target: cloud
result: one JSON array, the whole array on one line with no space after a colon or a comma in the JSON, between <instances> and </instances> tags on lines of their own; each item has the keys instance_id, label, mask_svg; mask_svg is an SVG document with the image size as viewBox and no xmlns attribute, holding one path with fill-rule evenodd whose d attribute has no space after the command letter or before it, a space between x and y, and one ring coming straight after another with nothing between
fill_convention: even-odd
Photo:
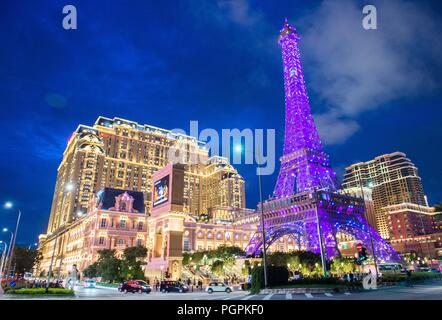
<instances>
[{"instance_id":1,"label":"cloud","mask_svg":"<svg viewBox=\"0 0 442 320\"><path fill-rule=\"evenodd\" d=\"M359 129L359 125L356 121L349 119L341 118L331 113L327 113L323 114L319 114L315 116L315 121L317 125L319 133L322 138L322 142L330 145L343 143Z\"/></svg>"},{"instance_id":2,"label":"cloud","mask_svg":"<svg viewBox=\"0 0 442 320\"><path fill-rule=\"evenodd\" d=\"M393 0L385 1L374 1L378 16L378 30L366 30L362 28L362 5L358 5L353 1L344 0L340 1L325 1L310 15L302 18L299 29L303 30L301 37L301 49L305 72L310 79L309 88L317 94L326 113L315 116L324 141L330 144L341 143L355 133L359 127L355 121L363 112L380 108L385 104L399 99L413 97L440 87L436 74L431 68L441 68L442 42L440 36L442 29L440 21L420 3Z\"/></svg>"},{"instance_id":3,"label":"cloud","mask_svg":"<svg viewBox=\"0 0 442 320\"><path fill-rule=\"evenodd\" d=\"M217 5L220 9L224 11L223 13L227 14L231 21L237 24L248 27L253 26L261 22L262 22L263 17L260 12L251 10L248 0L217 0Z\"/></svg>"}]
</instances>

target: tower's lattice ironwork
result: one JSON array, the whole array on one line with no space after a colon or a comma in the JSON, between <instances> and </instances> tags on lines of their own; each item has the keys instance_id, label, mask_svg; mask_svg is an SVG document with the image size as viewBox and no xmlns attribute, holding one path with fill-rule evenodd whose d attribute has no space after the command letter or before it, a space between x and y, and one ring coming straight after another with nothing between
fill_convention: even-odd
<instances>
[{"instance_id":1,"label":"tower's lattice ironwork","mask_svg":"<svg viewBox=\"0 0 442 320\"><path fill-rule=\"evenodd\" d=\"M364 200L346 195L337 192L338 187L335 173L330 166L328 155L324 151L313 119L300 60L300 54L298 43L300 39L294 27L286 21L280 33L279 43L281 44L285 92L285 135L283 155L280 159L281 166L272 198L259 205L258 211L263 205L266 247L270 247L275 241L283 236L289 235L298 242L298 246L310 251L319 253L321 244L323 251L327 258L331 258L340 254L337 242L336 234L341 233L349 235L365 244L370 252L370 237L373 241L376 258L380 261L401 260L393 248L381 238L377 232L368 224L364 217ZM252 238L246 250L250 254L258 254L262 249L263 240L261 232L257 232ZM321 242L319 235L323 238Z\"/></svg>"}]
</instances>

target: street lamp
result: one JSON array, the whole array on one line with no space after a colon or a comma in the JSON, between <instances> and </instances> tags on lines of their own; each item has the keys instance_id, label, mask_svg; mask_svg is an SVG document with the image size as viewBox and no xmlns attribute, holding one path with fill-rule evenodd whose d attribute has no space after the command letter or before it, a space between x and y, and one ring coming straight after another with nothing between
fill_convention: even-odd
<instances>
[{"instance_id":1,"label":"street lamp","mask_svg":"<svg viewBox=\"0 0 442 320\"><path fill-rule=\"evenodd\" d=\"M10 266L12 257L11 250L11 245L13 242L14 237L14 233L7 228L3 228L2 231L5 232L9 232L11 235L10 242L9 242L10 244L8 248L8 250L6 254L5 260L6 262L7 260L6 265L2 265L2 269L0 269L0 271L3 271L3 267L6 267L6 280L8 279L9 275L9 267L7 266Z\"/></svg>"},{"instance_id":2,"label":"street lamp","mask_svg":"<svg viewBox=\"0 0 442 320\"><path fill-rule=\"evenodd\" d=\"M164 266L160 266L161 272L161 281L163 281L163 272Z\"/></svg>"},{"instance_id":3,"label":"street lamp","mask_svg":"<svg viewBox=\"0 0 442 320\"><path fill-rule=\"evenodd\" d=\"M371 245L372 252L375 270L376 280L378 279L378 271L377 262L372 235L368 218L368 214L366 205L365 200L365 196L363 188L362 181L361 177L362 173L359 176L359 184L361 192L362 199L364 203L364 214L365 220L366 218L368 232ZM369 188L373 188L373 183L371 180L368 184Z\"/></svg>"},{"instance_id":4,"label":"street lamp","mask_svg":"<svg viewBox=\"0 0 442 320\"><path fill-rule=\"evenodd\" d=\"M63 190L63 198L60 213L58 214L58 218L56 228L56 232L57 230L59 231L61 221L61 217L63 213L65 204L66 194L74 190L74 184L70 182L68 182L64 185ZM46 292L48 292L50 280L52 275L52 269L56 250L59 236L59 232L55 235L55 239L51 258L48 274L46 286ZM61 262L60 260L60 265L58 277L60 277L61 267Z\"/></svg>"},{"instance_id":5,"label":"street lamp","mask_svg":"<svg viewBox=\"0 0 442 320\"><path fill-rule=\"evenodd\" d=\"M262 250L263 254L262 258L264 275L264 288L267 288L268 283L267 274L267 262L266 241L265 234L264 213L264 205L262 196L263 192L262 190L262 186L261 167L260 168L261 162L261 156L259 144L257 146L257 153L259 164L260 165L256 167L259 171L258 177L259 181L259 192L261 208L261 222L262 230L261 228L262 244Z\"/></svg>"},{"instance_id":6,"label":"street lamp","mask_svg":"<svg viewBox=\"0 0 442 320\"><path fill-rule=\"evenodd\" d=\"M3 269L7 253L8 246L6 242L0 240L0 244L4 244L4 248L2 253L0 265L0 294L1 296L4 292L2 286L3 273Z\"/></svg>"},{"instance_id":7,"label":"street lamp","mask_svg":"<svg viewBox=\"0 0 442 320\"><path fill-rule=\"evenodd\" d=\"M8 262L7 273L6 279L8 279L10 271L12 260L14 254L14 250L20 222L21 215L21 211L19 208L16 224L15 231L13 234L13 241L10 242L12 243L10 246L10 254ZM7 201L4 205L5 209L9 209L13 208L13 203L9 201Z\"/></svg>"}]
</instances>

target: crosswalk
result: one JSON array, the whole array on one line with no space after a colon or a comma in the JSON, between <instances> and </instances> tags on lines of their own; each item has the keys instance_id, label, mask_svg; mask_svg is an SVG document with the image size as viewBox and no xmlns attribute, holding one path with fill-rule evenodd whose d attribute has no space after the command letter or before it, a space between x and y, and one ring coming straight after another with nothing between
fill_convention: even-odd
<instances>
[{"instance_id":1,"label":"crosswalk","mask_svg":"<svg viewBox=\"0 0 442 320\"><path fill-rule=\"evenodd\" d=\"M349 292L339 293L326 293L308 293L298 294L294 293L294 294L290 293L268 294L250 294L244 293L244 295L228 298L220 298L220 300L264 300L262 301L271 300L297 300L308 299L306 300L315 299L341 299L348 296L350 296L353 294Z\"/></svg>"}]
</instances>

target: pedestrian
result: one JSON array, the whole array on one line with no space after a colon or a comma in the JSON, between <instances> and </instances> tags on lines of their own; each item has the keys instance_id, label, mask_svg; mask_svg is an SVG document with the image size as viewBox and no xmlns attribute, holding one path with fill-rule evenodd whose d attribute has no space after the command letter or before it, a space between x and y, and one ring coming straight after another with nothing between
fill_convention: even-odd
<instances>
[{"instance_id":1,"label":"pedestrian","mask_svg":"<svg viewBox=\"0 0 442 320\"><path fill-rule=\"evenodd\" d=\"M412 283L411 279L412 273L411 275L411 270L407 269L406 270L406 285L412 287Z\"/></svg>"}]
</instances>

